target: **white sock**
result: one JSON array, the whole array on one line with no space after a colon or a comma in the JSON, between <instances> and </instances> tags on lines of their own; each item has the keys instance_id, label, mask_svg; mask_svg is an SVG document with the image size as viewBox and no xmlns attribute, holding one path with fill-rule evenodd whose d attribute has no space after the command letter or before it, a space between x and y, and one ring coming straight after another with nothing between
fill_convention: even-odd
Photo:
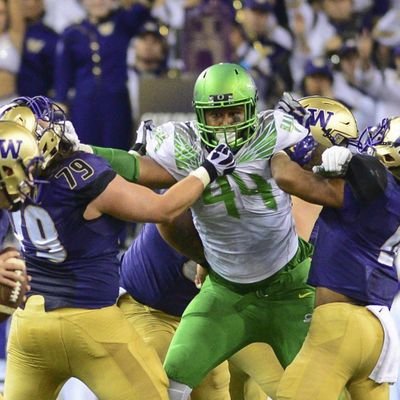
<instances>
[{"instance_id":1,"label":"white sock","mask_svg":"<svg viewBox=\"0 0 400 400\"><path fill-rule=\"evenodd\" d=\"M188 400L189 396L192 391L192 389L188 386L186 384L180 383L170 379L169 382L169 386L168 390L169 400Z\"/></svg>"}]
</instances>

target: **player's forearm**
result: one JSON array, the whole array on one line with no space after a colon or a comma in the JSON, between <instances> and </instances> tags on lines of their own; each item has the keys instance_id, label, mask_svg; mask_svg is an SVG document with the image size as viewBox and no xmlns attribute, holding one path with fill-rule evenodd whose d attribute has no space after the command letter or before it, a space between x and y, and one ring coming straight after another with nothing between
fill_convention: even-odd
<instances>
[{"instance_id":1,"label":"player's forearm","mask_svg":"<svg viewBox=\"0 0 400 400\"><path fill-rule=\"evenodd\" d=\"M325 179L303 169L296 163L290 160L286 154L280 153L275 155L271 161L271 165L272 175L280 188L287 193L294 195L308 202L325 206L334 207L340 207L343 205L344 189L344 181L341 179Z\"/></svg>"},{"instance_id":2,"label":"player's forearm","mask_svg":"<svg viewBox=\"0 0 400 400\"><path fill-rule=\"evenodd\" d=\"M131 182L137 182L140 174L140 164L136 155L123 150L111 148L106 148L94 146L90 146L95 154L107 160L110 164L113 169L121 176L127 180Z\"/></svg>"},{"instance_id":3,"label":"player's forearm","mask_svg":"<svg viewBox=\"0 0 400 400\"><path fill-rule=\"evenodd\" d=\"M191 212L188 210L182 214L171 223L158 224L157 228L163 239L183 255L201 264L205 262L203 246L201 240L195 227L194 226Z\"/></svg>"},{"instance_id":4,"label":"player's forearm","mask_svg":"<svg viewBox=\"0 0 400 400\"><path fill-rule=\"evenodd\" d=\"M115 171L126 180L154 189L166 188L176 183L175 178L165 169L149 157L144 156L118 149L90 146L93 151L93 153L107 160Z\"/></svg>"},{"instance_id":5,"label":"player's forearm","mask_svg":"<svg viewBox=\"0 0 400 400\"><path fill-rule=\"evenodd\" d=\"M185 211L191 207L200 197L204 189L204 184L197 176L189 176L174 185L163 194L161 195L160 208L162 211L162 218L156 222L171 223Z\"/></svg>"}]
</instances>

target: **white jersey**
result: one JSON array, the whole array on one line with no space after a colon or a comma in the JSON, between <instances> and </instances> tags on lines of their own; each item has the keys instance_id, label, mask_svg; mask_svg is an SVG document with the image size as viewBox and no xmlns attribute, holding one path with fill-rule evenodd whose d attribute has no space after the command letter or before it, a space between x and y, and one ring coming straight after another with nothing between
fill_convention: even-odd
<instances>
[{"instance_id":1,"label":"white jersey","mask_svg":"<svg viewBox=\"0 0 400 400\"><path fill-rule=\"evenodd\" d=\"M203 195L192 207L195 225L203 242L206 258L214 271L227 280L239 283L253 283L267 278L283 267L294 255L297 249L298 241L291 212L291 197L279 188L272 177L269 163L273 154L296 143L307 135L307 130L300 125L290 116L278 110L260 113L257 131L253 138L240 149L235 155L237 166L232 175L219 177L205 189ZM195 121L185 123L169 122L158 127L148 138L147 153L179 181L193 170L200 166L209 153L201 141Z\"/></svg>"}]
</instances>

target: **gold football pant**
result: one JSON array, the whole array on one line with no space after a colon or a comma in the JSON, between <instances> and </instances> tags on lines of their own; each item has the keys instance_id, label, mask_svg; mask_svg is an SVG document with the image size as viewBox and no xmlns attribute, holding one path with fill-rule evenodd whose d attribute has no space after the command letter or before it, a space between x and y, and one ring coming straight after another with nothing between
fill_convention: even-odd
<instances>
[{"instance_id":1,"label":"gold football pant","mask_svg":"<svg viewBox=\"0 0 400 400\"><path fill-rule=\"evenodd\" d=\"M316 308L312 318L310 329L302 348L294 360L286 369L278 389L278 400L336 400L346 386L353 400L387 400L389 396L388 384L379 384L368 378L378 359L382 348L384 335L382 326L377 318L364 307L345 303L329 303Z\"/></svg>"},{"instance_id":2,"label":"gold football pant","mask_svg":"<svg viewBox=\"0 0 400 400\"><path fill-rule=\"evenodd\" d=\"M125 316L131 323L142 337L146 343L151 345L156 351L163 362L171 340L180 322L180 318L165 313L139 303L128 294L125 294L119 299L118 304ZM200 385L195 388L191 394L191 400L229 400L229 373L226 361L210 372Z\"/></svg>"},{"instance_id":3,"label":"gold football pant","mask_svg":"<svg viewBox=\"0 0 400 400\"><path fill-rule=\"evenodd\" d=\"M167 389L168 381L158 357L154 350L145 344L116 305L95 310L66 308L46 312L44 308L44 300L42 296L32 296L28 300L24 310L19 309L14 313L11 325L7 352L8 356L7 361L4 396L6 400L55 400L64 383L71 377L76 377L86 384L100 400L168 400Z\"/></svg>"},{"instance_id":4,"label":"gold football pant","mask_svg":"<svg viewBox=\"0 0 400 400\"><path fill-rule=\"evenodd\" d=\"M271 346L265 343L252 343L236 353L229 358L229 364L231 376L231 400L265 400L267 393L271 398L275 398L278 385L284 371Z\"/></svg>"},{"instance_id":5,"label":"gold football pant","mask_svg":"<svg viewBox=\"0 0 400 400\"><path fill-rule=\"evenodd\" d=\"M229 387L233 390L232 399L265 400L267 393L275 395L278 383L283 373L283 369L270 346L264 343L253 343L241 350L231 357L229 363L233 365L234 375L230 378L227 362L224 362L212 370L191 393L191 400L230 400ZM139 303L129 295L125 294L119 299L118 304L125 315L145 341L155 348L161 360L164 361L171 340L180 322L180 318L165 313ZM258 381L265 393L261 389L249 375Z\"/></svg>"}]
</instances>

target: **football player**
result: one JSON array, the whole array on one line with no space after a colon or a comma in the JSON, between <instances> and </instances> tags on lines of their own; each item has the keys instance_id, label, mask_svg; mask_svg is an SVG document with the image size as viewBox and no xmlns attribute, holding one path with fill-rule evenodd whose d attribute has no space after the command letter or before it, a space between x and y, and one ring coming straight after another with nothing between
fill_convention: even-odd
<instances>
[{"instance_id":1,"label":"football player","mask_svg":"<svg viewBox=\"0 0 400 400\"><path fill-rule=\"evenodd\" d=\"M26 129L15 122L0 121L0 155L2 162L0 166L0 197L1 219L1 242L2 244L8 228L8 217L5 213L5 209L11 209L16 207L28 197L32 195L35 182L34 177L35 171L37 171L42 162L38 146L31 133ZM28 279L23 272L25 271L25 265L18 250L12 247L6 247L0 253L0 284L13 290L20 285L26 285L29 290ZM0 304L0 320L5 319L12 314L17 306L17 299L15 299L15 309L9 301Z\"/></svg>"},{"instance_id":2,"label":"football player","mask_svg":"<svg viewBox=\"0 0 400 400\"><path fill-rule=\"evenodd\" d=\"M4 164L0 174L4 177L0 181L0 195L2 207L8 208L13 199L22 199L30 193L30 189L34 185L32 173L41 160L38 145L33 139L31 133L16 123L0 122L0 151L4 160ZM25 290L29 290L29 278L25 275L26 267L19 251L13 247L4 247L4 243L9 227L9 220L7 210L3 208L0 212L0 242L3 248L0 252L0 281L2 296L0 307L0 387L3 392L6 360L5 360L7 320L23 299ZM6 192L3 179L7 179L12 191L11 196ZM4 398L0 394L0 399Z\"/></svg>"},{"instance_id":3,"label":"football player","mask_svg":"<svg viewBox=\"0 0 400 400\"><path fill-rule=\"evenodd\" d=\"M30 139L37 141L43 161L39 180L29 187L15 184L9 175L7 153L15 155L13 168L20 165L18 156L20 149L17 137L15 147L0 148L0 171L3 199L10 204L12 224L32 279L31 289L24 306L14 313L9 335L5 391L5 397L13 400L40 399L55 399L63 384L71 377L79 378L101 399L118 400L135 399L167 399L167 380L160 361L152 348L146 346L116 305L119 287L118 235L123 224L121 220L165 222L173 219L196 201L210 181L225 173L232 172L235 166L232 154L226 145L221 145L209 154L187 179L170 188L165 194L161 195L141 186L129 183L115 173L103 159L91 154L73 151L65 132L74 128L65 121L65 115L57 105L45 97L38 96L33 98L18 98L2 109L1 124L20 124L31 132ZM6 134L13 138L13 130L6 130Z\"/></svg>"},{"instance_id":4,"label":"football player","mask_svg":"<svg viewBox=\"0 0 400 400\"><path fill-rule=\"evenodd\" d=\"M315 146L307 130L291 115L279 110L256 111L257 91L254 82L245 69L235 64L219 63L208 68L200 74L195 84L193 102L197 118L186 123L170 122L153 129L149 128L146 149L151 159L140 159L136 155L110 149L93 149L97 153L107 157L115 168L122 172L121 165L131 165L132 169L123 176L141 183L156 185L171 184L184 178L194 166L220 143L227 143L235 154L237 166L234 174L216 180L192 207L194 222L204 245L205 255L211 269L200 292L189 305L185 312L167 353L164 366L170 379L169 399L180 400L188 398L193 387L197 386L210 370L248 344L254 342L264 342L271 345L284 368L291 362L300 348L307 332L314 304L314 289L306 283L312 249L309 244L298 238L291 213L291 197L280 188L292 186L293 194L304 197L308 201L325 205L333 205L332 188L325 180L303 169L300 183L298 170L294 175L292 170L299 166L286 155L303 163L309 161ZM169 182L151 171L155 166L164 168L171 175ZM286 159L292 164L286 169L277 168L274 163ZM299 120L306 126L306 114L303 107Z\"/></svg>"},{"instance_id":5,"label":"football player","mask_svg":"<svg viewBox=\"0 0 400 400\"><path fill-rule=\"evenodd\" d=\"M292 364L287 368L279 385L277 399L282 400L334 400L346 386L353 400L382 400L390 398L388 384L396 381L399 365L399 343L396 328L389 311L399 287L398 279L399 275L398 255L400 216L400 204L398 200L400 195L400 117L384 120L378 127L368 128L359 136L358 145L361 154L352 155L348 148L333 146L322 154L322 167L316 171L346 178L326 180L332 187L334 203L323 209L318 220L318 230L308 283L316 287L316 304L309 332L302 348Z\"/></svg>"},{"instance_id":6,"label":"football player","mask_svg":"<svg viewBox=\"0 0 400 400\"><path fill-rule=\"evenodd\" d=\"M290 113L300 105L311 114L307 122L313 137L318 144L309 163L305 167L309 169L313 166L321 163L321 155L324 150L334 145L344 146L357 153L358 148L358 128L357 123L351 111L345 105L338 101L324 96L310 96L299 99L298 103L287 94L285 92L279 103L280 107ZM292 211L295 221L297 231L300 237L307 240L313 241L317 228L315 224L322 207L319 205L307 202L295 196L292 196L293 207Z\"/></svg>"}]
</instances>

